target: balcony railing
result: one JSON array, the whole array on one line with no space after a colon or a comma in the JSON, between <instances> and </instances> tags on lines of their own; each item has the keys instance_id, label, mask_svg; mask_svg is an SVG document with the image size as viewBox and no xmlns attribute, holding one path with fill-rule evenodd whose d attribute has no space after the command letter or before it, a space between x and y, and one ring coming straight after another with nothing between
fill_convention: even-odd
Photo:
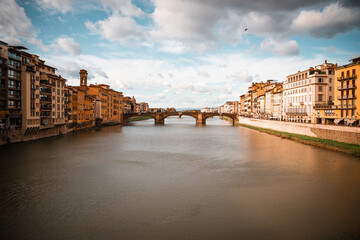
<instances>
[{"instance_id":1,"label":"balcony railing","mask_svg":"<svg viewBox=\"0 0 360 240\"><path fill-rule=\"evenodd\" d=\"M21 95L10 95L9 93L8 97L11 98L16 99L20 99L21 97Z\"/></svg>"},{"instance_id":2,"label":"balcony railing","mask_svg":"<svg viewBox=\"0 0 360 240\"><path fill-rule=\"evenodd\" d=\"M21 68L21 66L19 65L13 65L9 64L8 67L13 69L20 70Z\"/></svg>"},{"instance_id":3,"label":"balcony railing","mask_svg":"<svg viewBox=\"0 0 360 240\"><path fill-rule=\"evenodd\" d=\"M339 77L336 79L339 81L343 81L355 79L357 76L358 75L351 75L353 76Z\"/></svg>"},{"instance_id":4,"label":"balcony railing","mask_svg":"<svg viewBox=\"0 0 360 240\"><path fill-rule=\"evenodd\" d=\"M293 116L307 116L307 113L303 112L286 112L286 115Z\"/></svg>"},{"instance_id":5,"label":"balcony railing","mask_svg":"<svg viewBox=\"0 0 360 240\"><path fill-rule=\"evenodd\" d=\"M19 85L9 85L9 88L16 89L21 89L21 86Z\"/></svg>"},{"instance_id":6,"label":"balcony railing","mask_svg":"<svg viewBox=\"0 0 360 240\"><path fill-rule=\"evenodd\" d=\"M336 106L340 109L355 109L355 105L344 105L342 106Z\"/></svg>"},{"instance_id":7,"label":"balcony railing","mask_svg":"<svg viewBox=\"0 0 360 240\"><path fill-rule=\"evenodd\" d=\"M332 104L315 104L314 109L337 109L337 106L336 106Z\"/></svg>"},{"instance_id":8,"label":"balcony railing","mask_svg":"<svg viewBox=\"0 0 360 240\"><path fill-rule=\"evenodd\" d=\"M43 102L50 102L53 100L50 98L42 97L39 99Z\"/></svg>"},{"instance_id":9,"label":"balcony railing","mask_svg":"<svg viewBox=\"0 0 360 240\"><path fill-rule=\"evenodd\" d=\"M343 90L354 89L356 88L356 85L350 84L348 85L340 86L339 85L337 89L339 90Z\"/></svg>"},{"instance_id":10,"label":"balcony railing","mask_svg":"<svg viewBox=\"0 0 360 240\"><path fill-rule=\"evenodd\" d=\"M40 80L40 85L55 86L55 83L50 83L49 81L45 80Z\"/></svg>"},{"instance_id":11,"label":"balcony railing","mask_svg":"<svg viewBox=\"0 0 360 240\"><path fill-rule=\"evenodd\" d=\"M51 89L41 88L40 91L40 93L51 94L52 93Z\"/></svg>"},{"instance_id":12,"label":"balcony railing","mask_svg":"<svg viewBox=\"0 0 360 240\"><path fill-rule=\"evenodd\" d=\"M41 108L40 109L44 111L50 111L53 109L51 107L45 106L41 106Z\"/></svg>"},{"instance_id":13,"label":"balcony railing","mask_svg":"<svg viewBox=\"0 0 360 240\"><path fill-rule=\"evenodd\" d=\"M21 109L21 105L10 105L9 104L8 109Z\"/></svg>"},{"instance_id":14,"label":"balcony railing","mask_svg":"<svg viewBox=\"0 0 360 240\"><path fill-rule=\"evenodd\" d=\"M8 54L9 58L11 58L21 61L21 57L13 53L9 52Z\"/></svg>"},{"instance_id":15,"label":"balcony railing","mask_svg":"<svg viewBox=\"0 0 360 240\"><path fill-rule=\"evenodd\" d=\"M353 95L344 95L336 97L339 99L337 100L351 99L353 99L357 97Z\"/></svg>"}]
</instances>

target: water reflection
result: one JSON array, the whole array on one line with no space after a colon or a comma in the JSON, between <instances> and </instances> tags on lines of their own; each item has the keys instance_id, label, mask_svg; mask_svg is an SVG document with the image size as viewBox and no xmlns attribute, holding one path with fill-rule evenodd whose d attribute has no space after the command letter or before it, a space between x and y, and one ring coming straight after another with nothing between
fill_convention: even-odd
<instances>
[{"instance_id":1,"label":"water reflection","mask_svg":"<svg viewBox=\"0 0 360 240\"><path fill-rule=\"evenodd\" d=\"M0 229L4 239L347 239L360 234L360 206L360 161L353 157L301 144L244 128L234 127L218 118L208 119L206 127L195 127L195 119L184 116L180 119L176 117L167 118L164 126L155 126L152 119L135 123L131 126L103 128L99 131L87 131L39 141L19 144L0 148Z\"/></svg>"}]
</instances>

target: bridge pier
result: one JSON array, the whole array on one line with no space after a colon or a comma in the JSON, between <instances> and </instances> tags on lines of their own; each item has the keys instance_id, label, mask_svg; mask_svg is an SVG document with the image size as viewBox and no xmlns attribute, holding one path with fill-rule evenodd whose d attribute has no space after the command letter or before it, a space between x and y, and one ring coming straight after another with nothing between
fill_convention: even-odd
<instances>
[{"instance_id":1,"label":"bridge pier","mask_svg":"<svg viewBox=\"0 0 360 240\"><path fill-rule=\"evenodd\" d=\"M159 114L158 113L155 117L155 125L164 125L164 120L165 122L164 116L163 116Z\"/></svg>"},{"instance_id":2,"label":"bridge pier","mask_svg":"<svg viewBox=\"0 0 360 240\"><path fill-rule=\"evenodd\" d=\"M206 118L205 118L203 113L199 113L197 116L196 121L196 125L201 126L206 125Z\"/></svg>"},{"instance_id":3,"label":"bridge pier","mask_svg":"<svg viewBox=\"0 0 360 240\"><path fill-rule=\"evenodd\" d=\"M239 124L239 117L235 117L237 118L233 119L233 126L235 126L238 122Z\"/></svg>"}]
</instances>

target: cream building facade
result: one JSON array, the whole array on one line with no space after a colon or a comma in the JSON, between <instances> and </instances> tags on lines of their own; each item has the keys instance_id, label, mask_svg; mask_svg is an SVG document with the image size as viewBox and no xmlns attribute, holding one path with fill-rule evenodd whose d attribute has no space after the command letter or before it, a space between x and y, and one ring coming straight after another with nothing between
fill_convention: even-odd
<instances>
[{"instance_id":1,"label":"cream building facade","mask_svg":"<svg viewBox=\"0 0 360 240\"><path fill-rule=\"evenodd\" d=\"M314 107L317 105L323 105L333 103L334 99L335 69L337 65L325 62L326 63L287 76L286 80L283 85L283 119L287 121L299 122L314 123L316 122L316 116L314 113Z\"/></svg>"}]
</instances>

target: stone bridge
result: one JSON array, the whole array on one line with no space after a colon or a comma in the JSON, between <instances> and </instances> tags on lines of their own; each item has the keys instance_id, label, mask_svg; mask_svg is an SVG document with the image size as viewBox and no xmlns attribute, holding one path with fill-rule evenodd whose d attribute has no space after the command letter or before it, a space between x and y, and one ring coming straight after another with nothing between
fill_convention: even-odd
<instances>
[{"instance_id":1,"label":"stone bridge","mask_svg":"<svg viewBox=\"0 0 360 240\"><path fill-rule=\"evenodd\" d=\"M148 112L150 113L128 113L123 115L123 122L125 126L128 122L128 119L134 117L150 117L154 119L156 125L163 125L165 121L165 117L166 118L170 116L190 116L196 119L196 125L206 125L206 120L207 118L216 116L225 117L232 119L233 127L237 122L238 124L239 119L237 114L227 113L213 113L191 112L162 112L152 113Z\"/></svg>"}]
</instances>

